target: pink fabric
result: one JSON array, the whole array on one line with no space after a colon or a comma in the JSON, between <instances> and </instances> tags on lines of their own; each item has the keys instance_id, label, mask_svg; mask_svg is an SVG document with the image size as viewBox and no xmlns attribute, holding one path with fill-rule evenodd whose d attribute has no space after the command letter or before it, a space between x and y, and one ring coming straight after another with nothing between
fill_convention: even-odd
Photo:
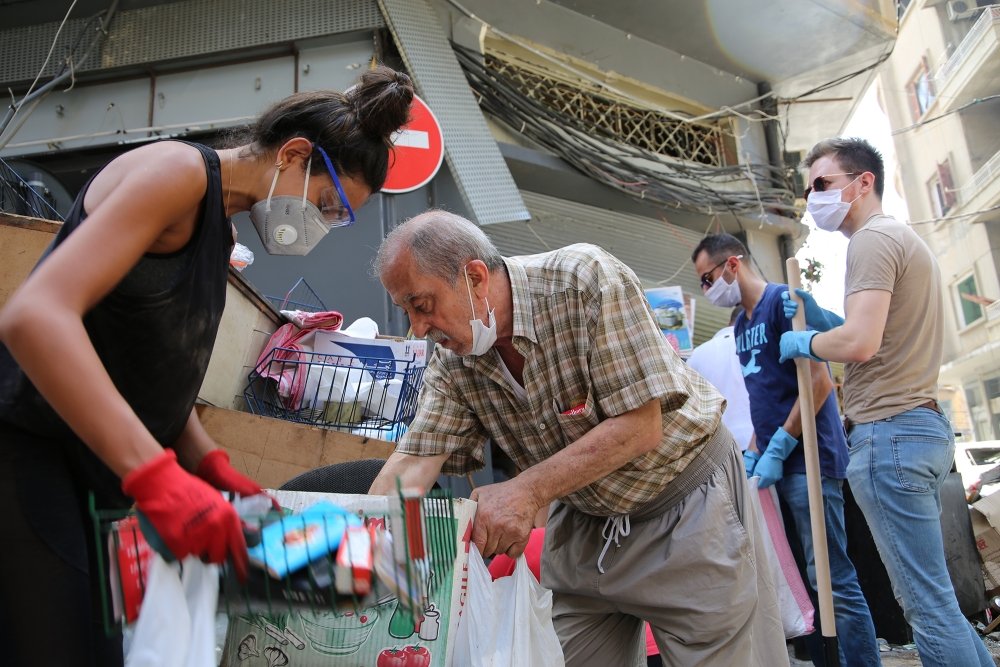
<instances>
[{"instance_id":1,"label":"pink fabric","mask_svg":"<svg viewBox=\"0 0 1000 667\"><path fill-rule=\"evenodd\" d=\"M780 566L781 572L784 576L784 582L774 582L779 587L785 583L790 591L805 626L803 634L808 634L814 631L815 612L789 546L781 514L776 504L773 487L758 489L761 508L767 527L769 536ZM786 609L782 609L782 619L786 632L786 638L796 634L790 634L786 617Z\"/></svg>"},{"instance_id":2,"label":"pink fabric","mask_svg":"<svg viewBox=\"0 0 1000 667\"><path fill-rule=\"evenodd\" d=\"M338 330L343 322L343 317L338 311L328 311L312 312L297 310L281 312L295 325L304 329L323 329Z\"/></svg>"},{"instance_id":3,"label":"pink fabric","mask_svg":"<svg viewBox=\"0 0 1000 667\"><path fill-rule=\"evenodd\" d=\"M335 331L339 329L343 321L343 317L338 311L325 311L311 314L302 321L309 325L301 329L293 323L287 323L278 328L272 335L259 356L255 367L259 368L272 352L271 360L265 368L259 370L260 376L276 380L278 386L278 393L288 409L296 409L300 406L308 374L304 363L306 357L301 353L312 351L311 337L316 330Z\"/></svg>"},{"instance_id":4,"label":"pink fabric","mask_svg":"<svg viewBox=\"0 0 1000 667\"><path fill-rule=\"evenodd\" d=\"M525 548L524 555L529 569L538 581L540 579L540 564L541 554L544 543L545 528L533 528L529 536L529 540ZM493 580L506 576L512 575L517 562L504 554L499 554L493 558L488 567Z\"/></svg>"},{"instance_id":5,"label":"pink fabric","mask_svg":"<svg viewBox=\"0 0 1000 667\"><path fill-rule=\"evenodd\" d=\"M645 630L646 652L647 657L659 655L659 650L654 638L649 624L645 622L644 626Z\"/></svg>"}]
</instances>

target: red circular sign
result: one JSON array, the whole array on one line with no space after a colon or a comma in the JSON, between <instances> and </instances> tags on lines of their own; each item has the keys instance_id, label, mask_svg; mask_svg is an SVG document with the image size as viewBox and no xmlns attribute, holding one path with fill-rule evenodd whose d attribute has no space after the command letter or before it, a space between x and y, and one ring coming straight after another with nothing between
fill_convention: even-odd
<instances>
[{"instance_id":1,"label":"red circular sign","mask_svg":"<svg viewBox=\"0 0 1000 667\"><path fill-rule=\"evenodd\" d=\"M390 193L406 193L421 187L429 182L437 174L443 159L443 144L441 127L432 111L422 99L414 95L410 110L410 122L391 137L395 148L390 153L388 175L381 192Z\"/></svg>"}]
</instances>

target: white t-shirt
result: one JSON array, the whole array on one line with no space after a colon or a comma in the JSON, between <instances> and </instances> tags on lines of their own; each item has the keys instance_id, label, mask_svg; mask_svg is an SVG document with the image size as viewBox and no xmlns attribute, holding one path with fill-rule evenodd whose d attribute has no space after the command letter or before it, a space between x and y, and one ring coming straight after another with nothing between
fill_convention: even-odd
<instances>
[{"instance_id":1,"label":"white t-shirt","mask_svg":"<svg viewBox=\"0 0 1000 667\"><path fill-rule=\"evenodd\" d=\"M734 332L734 327L730 326L719 330L713 338L698 346L693 350L688 361L688 366L696 371L716 387L727 401L727 407L722 417L722 421L733 434L736 441L742 450L746 450L753 435L753 427L750 414L748 394L744 383L742 370L736 350Z\"/></svg>"}]
</instances>

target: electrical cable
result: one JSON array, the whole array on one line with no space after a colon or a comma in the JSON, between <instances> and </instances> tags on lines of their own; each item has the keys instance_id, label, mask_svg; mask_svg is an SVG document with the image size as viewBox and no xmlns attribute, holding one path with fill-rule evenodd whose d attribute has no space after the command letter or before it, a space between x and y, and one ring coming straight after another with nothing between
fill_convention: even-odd
<instances>
[{"instance_id":1,"label":"electrical cable","mask_svg":"<svg viewBox=\"0 0 1000 667\"><path fill-rule=\"evenodd\" d=\"M919 128L948 116L954 114L981 103L1000 99L1000 94L995 94L980 98L975 98L969 102L951 110L942 113L933 117L919 121L917 123L892 131L891 134L893 136Z\"/></svg>"},{"instance_id":2,"label":"electrical cable","mask_svg":"<svg viewBox=\"0 0 1000 667\"><path fill-rule=\"evenodd\" d=\"M0 121L0 149L6 147L14 133L7 133L11 121L21 108L26 104L42 98L57 86L68 78L72 78L75 84L75 70L84 64L95 50L106 38L108 28L116 13L120 0L112 0L108 9L91 17L84 26L56 76L37 90L28 92L19 102L12 102L9 106L6 114ZM101 19L97 37L88 44L85 51L79 58L74 60L75 49L81 44L82 36L97 19ZM44 70L44 65L39 74ZM7 139L2 138L7 134Z\"/></svg>"},{"instance_id":3,"label":"electrical cable","mask_svg":"<svg viewBox=\"0 0 1000 667\"><path fill-rule=\"evenodd\" d=\"M917 221L911 221L907 224L913 225L937 223L938 222L944 222L977 216L982 214L1000 210L1000 204L980 210L951 216L946 216Z\"/></svg>"},{"instance_id":4,"label":"electrical cable","mask_svg":"<svg viewBox=\"0 0 1000 667\"><path fill-rule=\"evenodd\" d=\"M876 68L888 59L894 49L895 39L890 44L889 49L874 62L859 69L791 97L778 97L775 92L771 91L736 104L722 106L717 110L697 116L685 115L658 107L615 88L606 81L602 80L583 70L572 67L569 63L537 48L529 42L508 33L487 22L455 0L445 0L455 9L469 18L480 22L498 37L524 49L562 69L568 70L580 78L588 81L602 89L610 91L627 99L635 106L656 112L679 122L695 123L737 116L749 122L765 122L778 119L759 109L753 109L749 112L758 115L754 117L735 110L751 106L764 100L772 98L781 103L793 102L841 84ZM899 18L897 15L896 23L898 35Z\"/></svg>"},{"instance_id":5,"label":"electrical cable","mask_svg":"<svg viewBox=\"0 0 1000 667\"><path fill-rule=\"evenodd\" d=\"M743 182L750 176L766 182L773 176L784 177L783 173L771 165L761 164L718 166L671 160L649 150L620 142L608 129L588 126L576 118L556 111L523 93L511 79L481 64L477 53L455 44L454 49L483 110L504 124L566 160L581 171L614 188L640 198L675 208L710 214L724 210L736 215L766 208L793 211L791 190L764 186L757 192L728 191L725 186Z\"/></svg>"},{"instance_id":6,"label":"electrical cable","mask_svg":"<svg viewBox=\"0 0 1000 667\"><path fill-rule=\"evenodd\" d=\"M29 98L47 66L64 27L77 3L78 0L73 0L59 25L51 43L46 56L38 72L29 87L20 105L12 105L14 110L12 115L6 122L4 126L13 121L25 100ZM3 128L0 128L1 133Z\"/></svg>"}]
</instances>

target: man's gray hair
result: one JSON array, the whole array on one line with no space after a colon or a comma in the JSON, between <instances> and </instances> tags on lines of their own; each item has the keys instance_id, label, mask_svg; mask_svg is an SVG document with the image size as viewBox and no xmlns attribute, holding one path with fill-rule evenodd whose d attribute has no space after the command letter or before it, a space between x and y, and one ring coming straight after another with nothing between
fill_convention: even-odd
<instances>
[{"instance_id":1,"label":"man's gray hair","mask_svg":"<svg viewBox=\"0 0 1000 667\"><path fill-rule=\"evenodd\" d=\"M503 258L493 243L480 227L461 216L440 209L431 209L407 220L392 230L380 245L373 266L375 275L380 277L384 271L398 256L403 249L409 250L412 258L421 274L434 276L453 283L462 269L470 261L476 259L483 261L491 272L503 266Z\"/></svg>"}]
</instances>

